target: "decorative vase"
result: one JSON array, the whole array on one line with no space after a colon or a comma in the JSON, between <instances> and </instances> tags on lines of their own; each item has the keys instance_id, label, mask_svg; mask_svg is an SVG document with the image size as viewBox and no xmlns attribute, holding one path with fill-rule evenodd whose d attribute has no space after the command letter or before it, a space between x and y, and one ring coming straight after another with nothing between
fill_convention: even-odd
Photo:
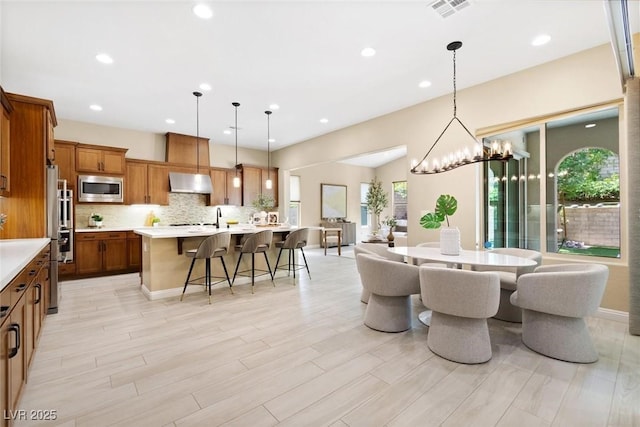
<instances>
[{"instance_id":1,"label":"decorative vase","mask_svg":"<svg viewBox=\"0 0 640 427\"><path fill-rule=\"evenodd\" d=\"M387 236L387 240L388 242L392 242L394 239L393 231L393 227L390 227L389 230L389 232Z\"/></svg>"},{"instance_id":2,"label":"decorative vase","mask_svg":"<svg viewBox=\"0 0 640 427\"><path fill-rule=\"evenodd\" d=\"M458 228L454 227L448 227L446 228L441 228L440 235L440 248L441 254L446 255L459 255L460 247L460 232Z\"/></svg>"}]
</instances>

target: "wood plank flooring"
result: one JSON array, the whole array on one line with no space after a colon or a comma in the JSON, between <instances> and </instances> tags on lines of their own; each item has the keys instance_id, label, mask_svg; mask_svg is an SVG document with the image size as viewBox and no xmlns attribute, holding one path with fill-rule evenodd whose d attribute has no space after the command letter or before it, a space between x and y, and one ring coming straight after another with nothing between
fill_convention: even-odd
<instances>
[{"instance_id":1,"label":"wood plank flooring","mask_svg":"<svg viewBox=\"0 0 640 427\"><path fill-rule=\"evenodd\" d=\"M362 320L366 306L360 302L360 284L353 257L322 254L321 249L308 249L307 253L312 279L302 272L296 281L279 270L275 288L269 280L258 282L253 296L248 285L234 286L234 296L223 283L215 287L211 306L205 292L158 301L147 301L140 291L137 274L63 283L60 313L47 317L19 409L57 410L57 420L52 422L18 421L14 425L105 426L377 426L640 426L640 337L628 335L626 324L597 318L589 318L589 326L601 358L596 364L578 365L550 359L528 350L520 341L520 325L489 319L493 358L483 365L460 365L434 355L426 345L428 329L416 319L423 306L416 296L413 300L415 319L412 330L397 334L379 333L364 326Z\"/></svg>"}]
</instances>

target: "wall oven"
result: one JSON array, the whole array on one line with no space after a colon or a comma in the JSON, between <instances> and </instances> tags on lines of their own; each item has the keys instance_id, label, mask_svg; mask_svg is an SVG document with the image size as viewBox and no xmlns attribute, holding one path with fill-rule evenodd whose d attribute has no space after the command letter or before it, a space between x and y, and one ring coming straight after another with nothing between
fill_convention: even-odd
<instances>
[{"instance_id":1,"label":"wall oven","mask_svg":"<svg viewBox=\"0 0 640 427\"><path fill-rule=\"evenodd\" d=\"M124 199L123 177L105 176L83 175L78 175L78 202L110 203L123 203Z\"/></svg>"}]
</instances>

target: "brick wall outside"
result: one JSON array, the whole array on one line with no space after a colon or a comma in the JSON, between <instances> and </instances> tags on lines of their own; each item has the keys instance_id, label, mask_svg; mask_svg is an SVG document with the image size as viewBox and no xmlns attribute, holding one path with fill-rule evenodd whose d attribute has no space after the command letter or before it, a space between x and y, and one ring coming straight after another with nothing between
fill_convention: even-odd
<instances>
[{"instance_id":1,"label":"brick wall outside","mask_svg":"<svg viewBox=\"0 0 640 427\"><path fill-rule=\"evenodd\" d=\"M580 206L580 207L566 207L567 227L567 239L580 242L590 246L608 246L619 247L620 243L620 210L619 206L589 207ZM558 221L562 221L561 216Z\"/></svg>"}]
</instances>

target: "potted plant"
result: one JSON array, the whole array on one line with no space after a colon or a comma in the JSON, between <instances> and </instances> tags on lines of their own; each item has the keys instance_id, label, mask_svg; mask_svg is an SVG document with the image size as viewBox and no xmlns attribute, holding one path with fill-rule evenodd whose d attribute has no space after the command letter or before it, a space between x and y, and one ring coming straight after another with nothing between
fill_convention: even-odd
<instances>
[{"instance_id":1,"label":"potted plant","mask_svg":"<svg viewBox=\"0 0 640 427\"><path fill-rule=\"evenodd\" d=\"M449 219L457 210L457 201L455 197L447 194L444 194L439 196L436 202L435 211L427 213L420 218L420 224L423 228L430 229L438 229L442 227L440 234L440 243L441 253L447 255L459 255L460 245L460 233L458 229L450 226ZM446 220L446 227L441 226Z\"/></svg>"},{"instance_id":2,"label":"potted plant","mask_svg":"<svg viewBox=\"0 0 640 427\"><path fill-rule=\"evenodd\" d=\"M383 224L389 227L389 233L387 236L387 240L390 242L394 240L393 230L396 225L397 227L397 219L393 216L387 216L383 222Z\"/></svg>"},{"instance_id":3,"label":"potted plant","mask_svg":"<svg viewBox=\"0 0 640 427\"><path fill-rule=\"evenodd\" d=\"M160 220L160 219L161 218L153 216L155 217L152 218L152 226L155 227L159 226Z\"/></svg>"},{"instance_id":4,"label":"potted plant","mask_svg":"<svg viewBox=\"0 0 640 427\"><path fill-rule=\"evenodd\" d=\"M91 219L93 222L94 226L99 227L103 226L102 225L103 220L103 216L100 214L95 213L91 215Z\"/></svg>"},{"instance_id":5,"label":"potted plant","mask_svg":"<svg viewBox=\"0 0 640 427\"><path fill-rule=\"evenodd\" d=\"M366 197L367 210L374 215L372 219L371 230L371 234L374 239L379 237L380 224L379 223L379 217L384 208L388 207L388 194L384 190L381 182L374 177L370 182Z\"/></svg>"}]
</instances>

